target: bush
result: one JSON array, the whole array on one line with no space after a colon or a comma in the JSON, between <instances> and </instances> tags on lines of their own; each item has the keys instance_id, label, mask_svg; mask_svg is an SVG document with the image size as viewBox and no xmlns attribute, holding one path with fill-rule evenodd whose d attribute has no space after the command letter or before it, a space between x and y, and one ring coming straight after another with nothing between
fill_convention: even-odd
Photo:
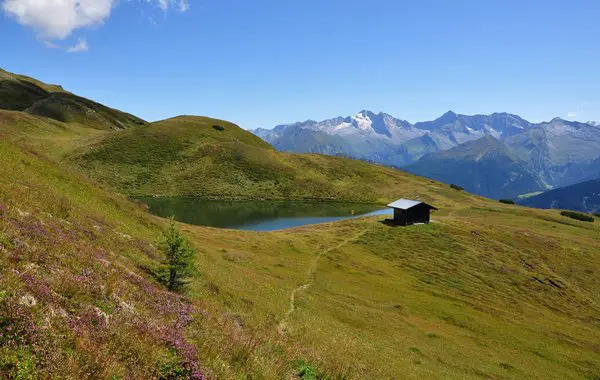
<instances>
[{"instance_id":1,"label":"bush","mask_svg":"<svg viewBox=\"0 0 600 380\"><path fill-rule=\"evenodd\" d=\"M600 217L600 212L594 212L593 215L597 217Z\"/></svg>"},{"instance_id":2,"label":"bush","mask_svg":"<svg viewBox=\"0 0 600 380\"><path fill-rule=\"evenodd\" d=\"M500 199L499 202L501 203L513 205L516 203L512 200L508 199Z\"/></svg>"},{"instance_id":3,"label":"bush","mask_svg":"<svg viewBox=\"0 0 600 380\"><path fill-rule=\"evenodd\" d=\"M165 256L161 274L161 280L165 283L169 290L179 292L183 291L187 283L186 279L190 276L194 257L196 253L188 241L175 227L175 222L171 219L169 227L163 232L159 242L159 247Z\"/></svg>"},{"instance_id":4,"label":"bush","mask_svg":"<svg viewBox=\"0 0 600 380\"><path fill-rule=\"evenodd\" d=\"M214 125L212 126L215 130L219 131L223 131L226 129L222 126L218 125Z\"/></svg>"},{"instance_id":5,"label":"bush","mask_svg":"<svg viewBox=\"0 0 600 380\"><path fill-rule=\"evenodd\" d=\"M594 222L594 218L592 216L582 213L571 211L562 211L560 215L565 216L574 219L587 222Z\"/></svg>"},{"instance_id":6,"label":"bush","mask_svg":"<svg viewBox=\"0 0 600 380\"><path fill-rule=\"evenodd\" d=\"M325 375L320 372L317 368L309 364L302 360L300 360L297 364L296 376L300 379L305 380L317 380L326 379Z\"/></svg>"},{"instance_id":7,"label":"bush","mask_svg":"<svg viewBox=\"0 0 600 380\"><path fill-rule=\"evenodd\" d=\"M460 186L455 184L451 184L450 186L451 188L459 191L463 191L464 189L464 188Z\"/></svg>"}]
</instances>

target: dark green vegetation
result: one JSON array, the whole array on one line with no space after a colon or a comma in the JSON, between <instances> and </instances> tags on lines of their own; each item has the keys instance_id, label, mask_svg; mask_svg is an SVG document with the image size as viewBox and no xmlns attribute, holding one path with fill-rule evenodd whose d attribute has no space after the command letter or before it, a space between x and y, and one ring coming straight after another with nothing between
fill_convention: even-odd
<instances>
[{"instance_id":1,"label":"dark green vegetation","mask_svg":"<svg viewBox=\"0 0 600 380\"><path fill-rule=\"evenodd\" d=\"M197 253L186 237L182 235L175 225L175 221L171 220L167 229L162 234L159 243L159 249L165 257L162 270L161 277L162 281L166 284L168 289L172 291L182 292L187 284L187 281L192 273L193 261Z\"/></svg>"},{"instance_id":2,"label":"dark green vegetation","mask_svg":"<svg viewBox=\"0 0 600 380\"><path fill-rule=\"evenodd\" d=\"M562 211L560 215L565 216L574 219L587 222L594 222L594 218L592 216L578 212L570 211Z\"/></svg>"},{"instance_id":3,"label":"dark green vegetation","mask_svg":"<svg viewBox=\"0 0 600 380\"><path fill-rule=\"evenodd\" d=\"M459 191L463 191L464 189L464 188L458 185L454 184L450 184L450 187L455 190Z\"/></svg>"},{"instance_id":4,"label":"dark green vegetation","mask_svg":"<svg viewBox=\"0 0 600 380\"><path fill-rule=\"evenodd\" d=\"M562 217L558 211L516 207L453 190L448 186L403 173L347 160L278 154L267 146L253 144L240 129L238 139L223 140L222 146L242 156L271 154L274 167L301 159L325 167L313 169L312 173L327 172L327 166L358 168L370 179L394 174L381 198L417 197L440 208L431 224L404 228L387 226L376 217L267 233L224 230L179 224L182 233L198 251L186 295L170 292L150 275L160 269L165 257L154 243L169 222L150 215L136 203L83 175L82 156L100 154L104 140L112 153L125 133L94 129L16 112L0 111L0 301L0 377L134 379L189 377L281 379L302 377L342 379L438 378L449 379L509 378L596 379L600 374L600 225ZM201 149L192 131L206 133L201 127L187 128L185 119L172 125L178 137ZM131 149L136 160L111 167L115 176L143 169L142 155ZM144 142L164 139L167 148L174 137L165 129L161 135L150 128L152 138ZM109 178L100 168L102 154L91 161L94 178ZM228 184L222 172L206 172L205 180ZM225 131L213 130L211 121L206 132L225 135L239 131L220 121ZM256 184L270 175L258 171ZM195 148L183 151L197 160ZM236 144L255 148L234 149ZM148 158L150 165L162 166Z\"/></svg>"},{"instance_id":5,"label":"dark green vegetation","mask_svg":"<svg viewBox=\"0 0 600 380\"><path fill-rule=\"evenodd\" d=\"M502 198L511 198L521 194L533 192L545 188L543 184L529 168L526 162L515 155L503 144L492 136L487 136L478 140L472 141L443 152L426 155L417 162L406 167L407 171L440 181L457 183L470 192L478 194L484 194L489 197L497 199Z\"/></svg>"},{"instance_id":6,"label":"dark green vegetation","mask_svg":"<svg viewBox=\"0 0 600 380\"><path fill-rule=\"evenodd\" d=\"M600 179L589 181L561 188L554 189L541 194L524 199L520 203L527 206L541 208L553 208L566 209L587 212L591 212L600 211Z\"/></svg>"},{"instance_id":7,"label":"dark green vegetation","mask_svg":"<svg viewBox=\"0 0 600 380\"><path fill-rule=\"evenodd\" d=\"M516 203L513 200L509 199L500 199L499 202L505 204L513 205Z\"/></svg>"}]
</instances>

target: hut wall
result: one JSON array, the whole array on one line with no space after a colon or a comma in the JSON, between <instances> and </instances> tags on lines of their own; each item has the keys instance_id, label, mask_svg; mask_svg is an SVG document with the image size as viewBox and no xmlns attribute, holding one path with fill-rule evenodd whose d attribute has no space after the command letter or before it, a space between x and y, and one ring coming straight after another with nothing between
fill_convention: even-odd
<instances>
[{"instance_id":1,"label":"hut wall","mask_svg":"<svg viewBox=\"0 0 600 380\"><path fill-rule=\"evenodd\" d=\"M398 209L394 209L394 221L398 224L403 225L407 225L407 210Z\"/></svg>"},{"instance_id":2,"label":"hut wall","mask_svg":"<svg viewBox=\"0 0 600 380\"><path fill-rule=\"evenodd\" d=\"M395 222L401 225L410 225L416 223L430 223L430 211L429 207L423 204L421 204L406 210L398 209L394 209L394 218Z\"/></svg>"},{"instance_id":3,"label":"hut wall","mask_svg":"<svg viewBox=\"0 0 600 380\"><path fill-rule=\"evenodd\" d=\"M408 210L408 224L421 223L429 223L430 219L430 211L429 207L423 204L420 204Z\"/></svg>"}]
</instances>

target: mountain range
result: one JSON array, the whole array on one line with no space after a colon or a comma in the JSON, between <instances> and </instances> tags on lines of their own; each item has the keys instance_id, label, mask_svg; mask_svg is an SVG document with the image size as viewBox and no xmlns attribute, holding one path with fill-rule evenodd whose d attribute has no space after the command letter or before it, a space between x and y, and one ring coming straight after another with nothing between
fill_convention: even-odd
<instances>
[{"instance_id":1,"label":"mountain range","mask_svg":"<svg viewBox=\"0 0 600 380\"><path fill-rule=\"evenodd\" d=\"M362 111L351 117L338 117L318 122L311 120L298 123L277 126L272 129L258 129L251 131L280 150L301 153L318 153L347 156L405 169L413 173L438 180L455 183L480 195L497 198L502 197L512 198L530 191L543 191L600 177L600 125L593 122L583 123L556 118L548 122L532 123L516 115L505 113L495 113L488 115L462 115L449 111L433 121L411 123L384 113L376 114L370 111ZM473 178L469 173L479 173Z\"/></svg>"}]
</instances>

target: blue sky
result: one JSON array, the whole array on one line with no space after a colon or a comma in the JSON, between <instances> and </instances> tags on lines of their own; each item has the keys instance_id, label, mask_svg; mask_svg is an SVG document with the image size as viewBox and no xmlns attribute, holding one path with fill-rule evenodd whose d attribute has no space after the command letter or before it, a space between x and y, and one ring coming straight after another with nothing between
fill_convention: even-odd
<instances>
[{"instance_id":1,"label":"blue sky","mask_svg":"<svg viewBox=\"0 0 600 380\"><path fill-rule=\"evenodd\" d=\"M245 128L268 127L281 123L354 114L362 109L385 112L412 122L434 119L449 109L466 114L508 111L532 121L548 120L556 116L581 120L600 120L600 1L506 0L425 0L421 1L371 0L186 0L80 0L86 14L70 14L71 9L51 5L75 4L76 0L44 0L41 4L31 0L0 0L4 7L0 19L1 68L63 85L68 90L153 121L181 114L207 115L233 121Z\"/></svg>"}]
</instances>

